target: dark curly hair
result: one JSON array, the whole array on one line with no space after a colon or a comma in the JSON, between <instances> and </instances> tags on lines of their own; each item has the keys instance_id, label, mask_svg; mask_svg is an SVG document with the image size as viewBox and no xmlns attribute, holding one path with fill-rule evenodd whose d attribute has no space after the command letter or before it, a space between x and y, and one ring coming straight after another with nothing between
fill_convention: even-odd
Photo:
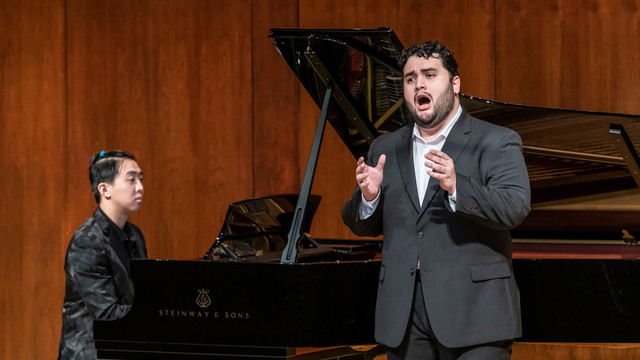
<instances>
[{"instance_id":1,"label":"dark curly hair","mask_svg":"<svg viewBox=\"0 0 640 360\"><path fill-rule=\"evenodd\" d=\"M89 169L89 176L92 190L95 200L99 204L101 199L98 185L103 182L111 184L113 182L119 171L120 166L125 159L130 159L135 161L135 157L130 153L123 151L115 150L117 151L102 151L92 156Z\"/></svg>"},{"instance_id":2,"label":"dark curly hair","mask_svg":"<svg viewBox=\"0 0 640 360\"><path fill-rule=\"evenodd\" d=\"M440 59L444 68L450 73L450 78L452 78L459 75L457 62L454 57L452 52L446 46L441 44L436 41L426 41L428 42L414 44L403 50L399 64L401 70L403 69L410 57L414 56L423 57L427 59L433 56ZM437 57L433 55L437 53Z\"/></svg>"}]
</instances>

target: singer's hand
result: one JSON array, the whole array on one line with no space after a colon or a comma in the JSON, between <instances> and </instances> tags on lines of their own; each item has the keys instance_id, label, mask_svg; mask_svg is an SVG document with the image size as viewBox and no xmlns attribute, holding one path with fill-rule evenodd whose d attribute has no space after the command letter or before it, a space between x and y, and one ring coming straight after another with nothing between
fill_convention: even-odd
<instances>
[{"instance_id":1,"label":"singer's hand","mask_svg":"<svg viewBox=\"0 0 640 360\"><path fill-rule=\"evenodd\" d=\"M376 167L368 166L364 161L363 156L358 159L356 171L356 180L361 190L364 197L367 201L373 201L378 195L383 178L383 170L386 158L384 154L379 157Z\"/></svg>"},{"instance_id":2,"label":"singer's hand","mask_svg":"<svg viewBox=\"0 0 640 360\"><path fill-rule=\"evenodd\" d=\"M441 188L446 191L451 195L455 193L456 187L456 176L454 164L451 158L444 152L433 149L423 156L429 161L425 162L425 166L434 170L428 174L434 178L439 180Z\"/></svg>"}]
</instances>

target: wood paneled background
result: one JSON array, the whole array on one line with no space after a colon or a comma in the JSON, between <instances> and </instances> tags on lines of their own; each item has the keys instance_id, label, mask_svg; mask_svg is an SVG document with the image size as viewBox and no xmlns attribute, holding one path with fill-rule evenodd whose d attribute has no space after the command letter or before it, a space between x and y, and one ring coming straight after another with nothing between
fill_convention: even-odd
<instances>
[{"instance_id":1,"label":"wood paneled background","mask_svg":"<svg viewBox=\"0 0 640 360\"><path fill-rule=\"evenodd\" d=\"M70 235L95 208L88 182L87 169L90 155L101 150L125 149L135 153L145 174L145 203L132 220L144 230L151 258L189 259L202 256L212 242L230 202L255 196L298 191L319 112L267 38L271 27L332 28L392 27L405 45L436 38L453 49L460 64L463 92L481 97L522 104L640 114L640 36L640 1L624 0L464 1L366 0L4 0L0 2L0 165L0 243L0 359L55 359L57 351L64 287L63 258ZM352 237L340 220L340 207L354 186L354 160L333 130L326 131L313 191L324 198L311 232L315 237Z\"/></svg>"}]
</instances>

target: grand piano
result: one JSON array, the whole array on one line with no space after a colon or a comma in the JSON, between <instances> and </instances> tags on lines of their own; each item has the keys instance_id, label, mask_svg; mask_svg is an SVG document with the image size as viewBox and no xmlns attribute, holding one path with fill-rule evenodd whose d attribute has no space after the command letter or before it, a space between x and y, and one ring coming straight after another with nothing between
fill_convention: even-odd
<instances>
[{"instance_id":1,"label":"grand piano","mask_svg":"<svg viewBox=\"0 0 640 360\"><path fill-rule=\"evenodd\" d=\"M239 201L230 205L219 234L201 260L133 260L131 267L137 294L131 311L121 320L95 322L95 338L99 359L233 359L256 358L307 359L370 359L384 351L372 337L381 240L315 239L308 232L321 197L309 194L325 127L327 121L356 158L365 154L373 139L413 121L403 105L402 77L398 62L403 45L390 28L366 30L273 29L269 38L321 111L301 192ZM640 342L640 290L635 281L640 272L640 251L633 236L640 231L640 220L615 211L603 217L589 212L568 213L569 224L563 224L553 206L543 206L560 202L567 204L595 194L603 195L637 191L640 183L638 151L640 144L640 116L576 111L513 105L462 95L461 104L473 116L513 129L521 135L531 181L533 210L528 219L514 232L514 271L521 290L524 333L521 342Z\"/></svg>"}]
</instances>

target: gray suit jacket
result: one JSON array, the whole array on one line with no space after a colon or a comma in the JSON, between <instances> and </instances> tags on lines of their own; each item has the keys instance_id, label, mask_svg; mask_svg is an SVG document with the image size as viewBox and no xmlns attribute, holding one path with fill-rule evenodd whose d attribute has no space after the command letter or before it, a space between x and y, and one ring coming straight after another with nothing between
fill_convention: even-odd
<instances>
[{"instance_id":1,"label":"gray suit jacket","mask_svg":"<svg viewBox=\"0 0 640 360\"><path fill-rule=\"evenodd\" d=\"M464 110L441 149L454 160L456 175L456 212L451 209L447 195L435 178L430 179L422 207L419 203L412 156L412 124L378 138L372 143L368 155L368 164L386 154L380 201L374 213L365 220L357 219L362 195L357 185L351 199L343 206L343 220L355 234L365 236L383 235L383 252L376 311L376 341L391 347L399 346L405 333L411 309L416 267L419 259L424 301L433 330L439 342L448 347L460 347L521 337L519 294L512 270L512 246L509 229L518 225L530 211L530 190L528 176L523 156L521 139L514 131L473 118Z\"/></svg>"}]
</instances>

